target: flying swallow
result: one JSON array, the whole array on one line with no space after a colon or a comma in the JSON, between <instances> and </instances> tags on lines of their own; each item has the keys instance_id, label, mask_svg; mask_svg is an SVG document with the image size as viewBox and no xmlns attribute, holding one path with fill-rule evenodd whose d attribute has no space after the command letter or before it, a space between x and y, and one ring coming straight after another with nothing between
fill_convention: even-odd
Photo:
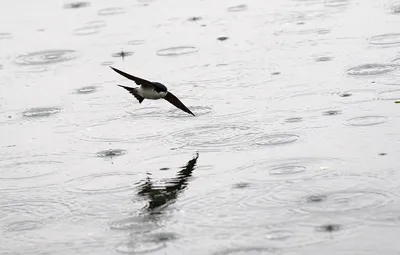
<instances>
[{"instance_id":1,"label":"flying swallow","mask_svg":"<svg viewBox=\"0 0 400 255\"><path fill-rule=\"evenodd\" d=\"M140 85L140 87L133 88L122 85L117 85L125 89L137 99L141 104L144 99L158 100L162 98L166 100L172 104L176 107L191 115L195 116L177 97L167 90L166 86L158 82L152 82L126 73L110 66L114 71L127 78L133 81L138 85Z\"/></svg>"}]
</instances>

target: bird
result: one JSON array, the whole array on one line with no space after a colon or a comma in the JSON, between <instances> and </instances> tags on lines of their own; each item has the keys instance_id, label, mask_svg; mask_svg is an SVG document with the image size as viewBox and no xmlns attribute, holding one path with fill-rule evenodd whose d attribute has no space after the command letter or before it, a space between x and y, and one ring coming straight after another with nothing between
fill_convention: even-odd
<instances>
[{"instance_id":1,"label":"bird","mask_svg":"<svg viewBox=\"0 0 400 255\"><path fill-rule=\"evenodd\" d=\"M161 98L166 100L176 107L189 114L195 116L176 96L169 91L165 85L159 82L152 82L129 74L110 66L110 68L119 74L133 81L138 85L140 85L140 87L133 88L118 84L117 85L127 90L131 94L138 100L141 105L144 99L155 100L161 99Z\"/></svg>"}]
</instances>

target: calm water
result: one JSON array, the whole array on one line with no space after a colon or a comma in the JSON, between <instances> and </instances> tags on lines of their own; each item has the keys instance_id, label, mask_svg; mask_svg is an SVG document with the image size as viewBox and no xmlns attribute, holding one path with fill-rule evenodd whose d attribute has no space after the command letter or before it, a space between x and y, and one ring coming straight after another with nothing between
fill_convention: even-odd
<instances>
[{"instance_id":1,"label":"calm water","mask_svg":"<svg viewBox=\"0 0 400 255\"><path fill-rule=\"evenodd\" d=\"M248 0L227 2L170 0L108 1L76 2L45 0L39 1L18 0L3 2L0 9L0 254L210 254L331 254L340 255L399 254L400 199L399 142L400 110L394 101L400 99L400 2L365 0L302 0L265 1ZM115 84L136 85L112 71L109 65L153 81L161 81L195 113L196 117L186 114L163 100L145 100L142 104Z\"/></svg>"}]
</instances>

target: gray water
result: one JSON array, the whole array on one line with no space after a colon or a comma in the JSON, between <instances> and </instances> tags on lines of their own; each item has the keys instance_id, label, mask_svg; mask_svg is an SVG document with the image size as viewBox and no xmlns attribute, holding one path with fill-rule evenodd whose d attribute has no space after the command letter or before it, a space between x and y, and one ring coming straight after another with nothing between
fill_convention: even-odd
<instances>
[{"instance_id":1,"label":"gray water","mask_svg":"<svg viewBox=\"0 0 400 255\"><path fill-rule=\"evenodd\" d=\"M338 255L399 254L400 216L399 125L400 110L394 101L400 99L400 1L351 0L213 1L156 0L71 2L48 0L36 1L2 1L0 11L0 254L288 254L333 254ZM196 117L186 114L163 100L145 100L142 104L116 84L137 85L112 71L110 65L143 78L162 82L195 113Z\"/></svg>"}]
</instances>

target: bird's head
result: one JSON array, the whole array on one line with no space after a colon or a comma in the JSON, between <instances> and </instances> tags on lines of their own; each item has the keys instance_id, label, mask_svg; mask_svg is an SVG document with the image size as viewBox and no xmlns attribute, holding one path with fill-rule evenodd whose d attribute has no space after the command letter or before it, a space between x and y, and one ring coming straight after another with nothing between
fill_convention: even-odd
<instances>
[{"instance_id":1,"label":"bird's head","mask_svg":"<svg viewBox=\"0 0 400 255\"><path fill-rule=\"evenodd\" d=\"M155 89L157 92L167 92L167 87L161 83L157 82L153 82Z\"/></svg>"}]
</instances>

